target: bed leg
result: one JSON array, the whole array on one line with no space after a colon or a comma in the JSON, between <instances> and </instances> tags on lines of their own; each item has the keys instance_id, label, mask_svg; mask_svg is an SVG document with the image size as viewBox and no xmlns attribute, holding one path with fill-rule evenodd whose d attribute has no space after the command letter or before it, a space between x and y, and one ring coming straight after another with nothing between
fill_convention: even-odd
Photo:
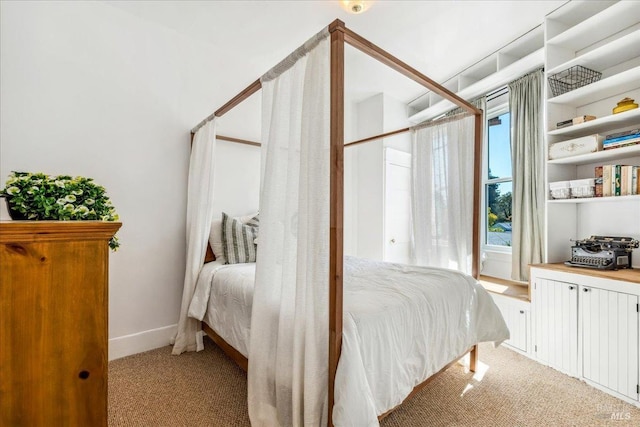
<instances>
[{"instance_id":1,"label":"bed leg","mask_svg":"<svg viewBox=\"0 0 640 427\"><path fill-rule=\"evenodd\" d=\"M469 368L471 372L476 372L476 370L478 359L478 346L477 344L472 347L472 348L470 352L470 363Z\"/></svg>"}]
</instances>

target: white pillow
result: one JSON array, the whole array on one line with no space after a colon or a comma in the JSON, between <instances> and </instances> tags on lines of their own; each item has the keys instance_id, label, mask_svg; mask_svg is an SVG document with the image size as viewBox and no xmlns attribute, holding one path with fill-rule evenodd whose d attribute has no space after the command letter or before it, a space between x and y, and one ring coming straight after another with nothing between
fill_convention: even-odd
<instances>
[{"instance_id":1,"label":"white pillow","mask_svg":"<svg viewBox=\"0 0 640 427\"><path fill-rule=\"evenodd\" d=\"M248 263L256 261L256 245L252 242L257 236L258 228L244 223L223 213L222 226L223 244L223 248L225 255L226 264Z\"/></svg>"},{"instance_id":2,"label":"white pillow","mask_svg":"<svg viewBox=\"0 0 640 427\"><path fill-rule=\"evenodd\" d=\"M223 254L222 231L222 219L215 219L212 221L211 228L209 238L209 243L213 252L215 256L216 260L220 260L223 264L225 261Z\"/></svg>"},{"instance_id":3,"label":"white pillow","mask_svg":"<svg viewBox=\"0 0 640 427\"><path fill-rule=\"evenodd\" d=\"M215 256L216 260L222 261L223 265L226 261L224 257L222 238L222 219L213 219L211 225L210 233L209 238L209 243ZM257 211L255 214L237 217L233 218L240 221L245 224L258 215Z\"/></svg>"}]
</instances>

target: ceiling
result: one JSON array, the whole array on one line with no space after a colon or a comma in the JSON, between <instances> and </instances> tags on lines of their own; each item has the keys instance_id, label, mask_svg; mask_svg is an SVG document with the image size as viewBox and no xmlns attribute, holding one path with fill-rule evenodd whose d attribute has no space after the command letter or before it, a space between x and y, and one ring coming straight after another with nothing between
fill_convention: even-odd
<instances>
[{"instance_id":1,"label":"ceiling","mask_svg":"<svg viewBox=\"0 0 640 427\"><path fill-rule=\"evenodd\" d=\"M224 79L224 91L227 98L218 100L221 105L236 94L336 18L344 21L349 28L379 46L438 82L444 81L502 47L543 22L545 15L564 4L567 0L475 1L370 1L364 13L357 15L346 12L342 1L142 1L108 2L108 4L148 21L174 30L184 36L208 44L220 58L221 67L215 78ZM346 87L348 100L356 102L377 93L383 92L407 104L426 91L421 87L353 49L347 49Z\"/></svg>"}]
</instances>

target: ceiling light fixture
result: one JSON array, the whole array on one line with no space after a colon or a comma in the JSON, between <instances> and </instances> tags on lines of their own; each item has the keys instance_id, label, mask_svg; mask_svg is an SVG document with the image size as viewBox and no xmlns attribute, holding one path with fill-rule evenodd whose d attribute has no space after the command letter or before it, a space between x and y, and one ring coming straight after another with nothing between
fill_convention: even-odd
<instances>
[{"instance_id":1,"label":"ceiling light fixture","mask_svg":"<svg viewBox=\"0 0 640 427\"><path fill-rule=\"evenodd\" d=\"M347 10L348 11L352 13L357 14L364 12L366 9L366 2L362 0L358 0L348 1L343 1L343 2Z\"/></svg>"}]
</instances>

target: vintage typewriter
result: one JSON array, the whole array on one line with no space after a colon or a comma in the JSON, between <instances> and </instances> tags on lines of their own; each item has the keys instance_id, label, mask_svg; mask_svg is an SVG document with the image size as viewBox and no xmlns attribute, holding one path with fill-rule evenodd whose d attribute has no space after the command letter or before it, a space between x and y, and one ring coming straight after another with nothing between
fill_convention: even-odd
<instances>
[{"instance_id":1,"label":"vintage typewriter","mask_svg":"<svg viewBox=\"0 0 640 427\"><path fill-rule=\"evenodd\" d=\"M591 236L590 238L574 241L572 248L572 256L571 260L565 262L566 265L598 269L613 270L627 268L631 268L632 250L639 247L639 241L635 239L627 237L617 237Z\"/></svg>"}]
</instances>

